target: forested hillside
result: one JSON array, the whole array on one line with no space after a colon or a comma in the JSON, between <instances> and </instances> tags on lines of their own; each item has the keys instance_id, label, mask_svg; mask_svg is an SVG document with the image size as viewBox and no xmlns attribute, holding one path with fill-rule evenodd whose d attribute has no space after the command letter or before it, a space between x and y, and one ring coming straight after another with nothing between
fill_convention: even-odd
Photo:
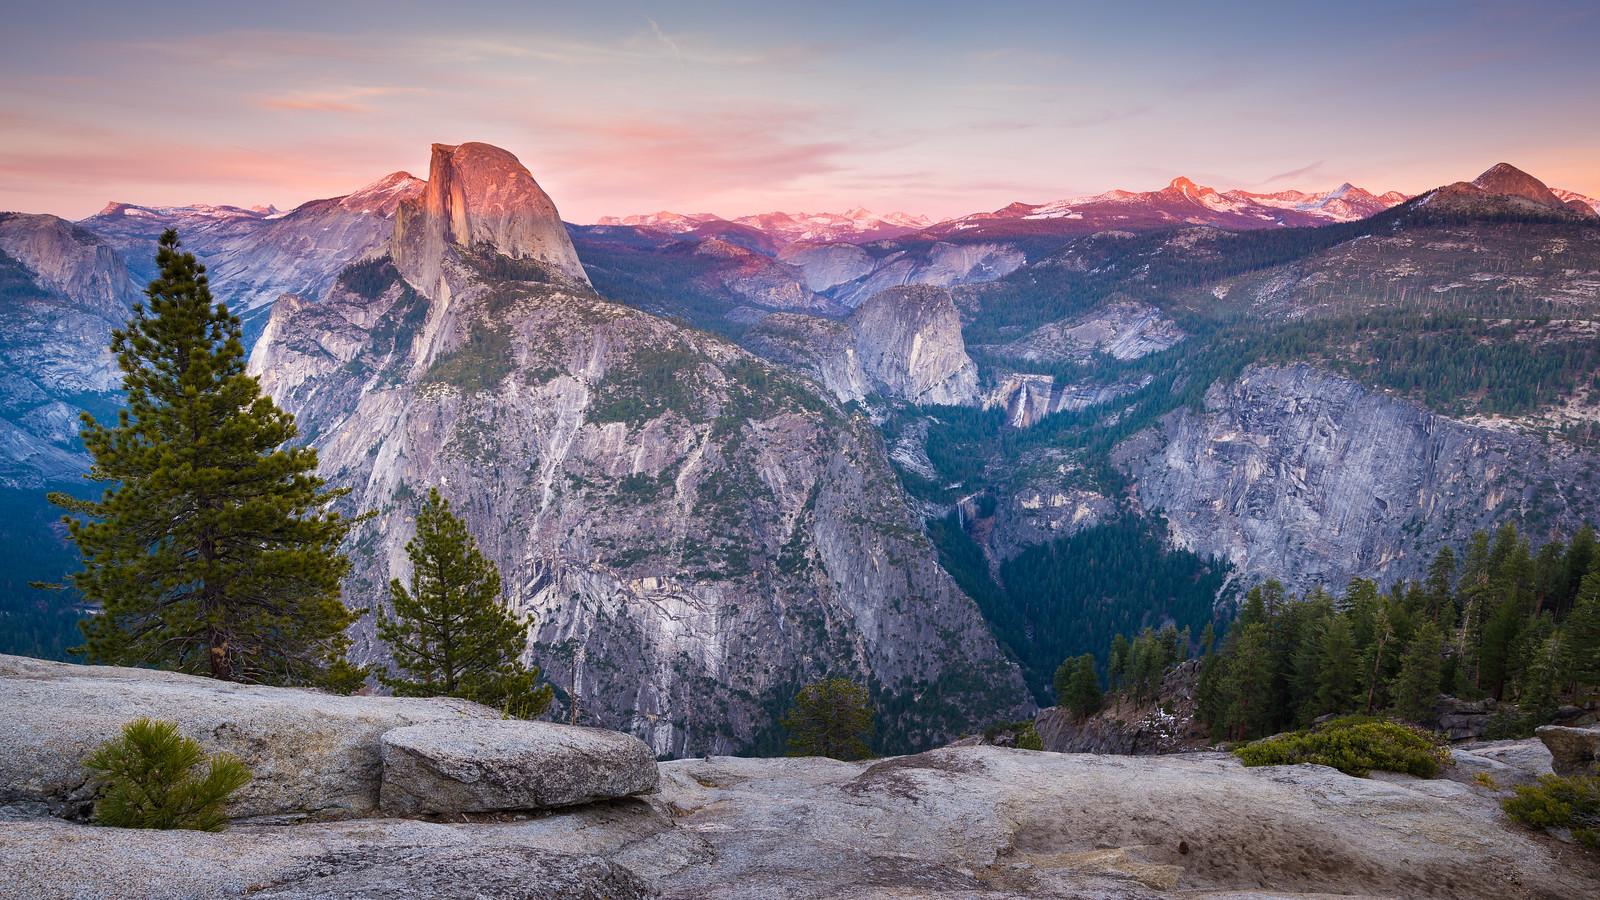
<instances>
[{"instance_id":1,"label":"forested hillside","mask_svg":"<svg viewBox=\"0 0 1600 900\"><path fill-rule=\"evenodd\" d=\"M1439 696L1501 701L1490 736L1524 736L1553 717L1561 703L1584 702L1600 687L1600 556L1593 529L1584 528L1568 543L1553 541L1536 549L1509 523L1492 535L1479 531L1463 549L1440 548L1423 579L1400 582L1385 590L1369 579L1354 579L1338 594L1319 588L1296 598L1274 579L1250 589L1220 644L1207 637L1194 644L1148 630L1130 640L1122 634L1099 650L1110 689L1149 697L1163 666L1180 661L1189 649L1203 650L1196 711L1216 739L1243 740L1306 726L1321 716L1344 714L1391 714L1417 722L1432 722Z\"/></svg>"}]
</instances>

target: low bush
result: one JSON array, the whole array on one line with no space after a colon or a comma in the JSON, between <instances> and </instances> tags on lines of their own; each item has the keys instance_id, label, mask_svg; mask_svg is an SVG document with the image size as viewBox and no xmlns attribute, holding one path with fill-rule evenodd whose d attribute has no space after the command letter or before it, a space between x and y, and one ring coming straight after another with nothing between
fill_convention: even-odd
<instances>
[{"instance_id":1,"label":"low bush","mask_svg":"<svg viewBox=\"0 0 1600 900\"><path fill-rule=\"evenodd\" d=\"M1023 720L1015 722L995 724L986 728L983 734L984 742L993 745L1020 749L1040 751L1044 749L1042 738L1037 731L1034 720Z\"/></svg>"},{"instance_id":2,"label":"low bush","mask_svg":"<svg viewBox=\"0 0 1600 900\"><path fill-rule=\"evenodd\" d=\"M94 820L101 825L130 828L220 831L227 825L227 804L233 792L251 780L249 768L232 754L220 753L207 757L198 743L179 734L175 723L141 718L125 725L121 737L101 745L84 763L102 784L94 809ZM197 771L205 763L205 773Z\"/></svg>"},{"instance_id":3,"label":"low bush","mask_svg":"<svg viewBox=\"0 0 1600 900\"><path fill-rule=\"evenodd\" d=\"M1568 828L1577 842L1592 849L1600 850L1600 776L1580 776L1566 777L1545 775L1534 786L1517 786L1515 795L1502 802L1503 809L1513 819L1531 828Z\"/></svg>"},{"instance_id":4,"label":"low bush","mask_svg":"<svg viewBox=\"0 0 1600 900\"><path fill-rule=\"evenodd\" d=\"M1233 751L1248 766L1283 765L1308 763L1330 766L1350 775L1362 777L1375 770L1405 773L1427 778L1437 777L1450 758L1442 738L1420 728L1395 722L1360 717L1346 717L1333 720L1310 730L1274 736L1253 742Z\"/></svg>"}]
</instances>

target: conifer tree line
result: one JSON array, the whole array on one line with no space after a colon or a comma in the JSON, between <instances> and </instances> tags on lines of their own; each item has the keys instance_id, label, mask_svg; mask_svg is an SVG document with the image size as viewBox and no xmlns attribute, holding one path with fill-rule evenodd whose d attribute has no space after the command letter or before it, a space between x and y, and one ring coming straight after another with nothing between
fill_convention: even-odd
<instances>
[{"instance_id":1,"label":"conifer tree line","mask_svg":"<svg viewBox=\"0 0 1600 900\"><path fill-rule=\"evenodd\" d=\"M1600 691L1600 556L1593 528L1583 526L1569 543L1554 540L1535 551L1509 522L1493 533L1478 531L1460 554L1446 546L1437 553L1421 580L1400 582L1383 592L1373 580L1354 578L1340 596L1319 588L1295 599L1275 580L1250 589L1224 640L1213 648L1209 626L1203 639L1196 700L1199 715L1217 739L1243 740L1306 726L1319 717L1334 714L1388 715L1431 725L1440 696L1499 701L1493 736L1517 736L1552 719L1562 703L1586 703ZM1161 675L1188 651L1185 637L1170 628L1160 633L1147 630L1132 642L1118 635L1109 652L1110 687L1149 701L1159 693Z\"/></svg>"},{"instance_id":2,"label":"conifer tree line","mask_svg":"<svg viewBox=\"0 0 1600 900\"><path fill-rule=\"evenodd\" d=\"M347 661L347 629L358 617L341 602L340 587L351 566L340 547L360 518L342 517L332 506L346 494L316 476L316 450L296 444L295 418L261 393L258 380L247 372L240 319L212 298L205 269L169 229L158 241L158 272L126 326L113 332L111 348L123 373L127 404L110 425L83 413L81 436L93 460L89 478L106 486L97 500L52 493L83 564L67 581L99 610L81 623L89 661L167 669L231 681L355 691L371 673ZM450 695L484 702L514 716L537 717L550 704L551 688L537 686L539 670L520 663L529 625L503 607L499 574L435 489L418 515L416 538L407 546L414 572L409 590L396 578L391 587L395 615L381 619L378 632L393 648L397 671L375 674L396 693L418 696Z\"/></svg>"}]
</instances>

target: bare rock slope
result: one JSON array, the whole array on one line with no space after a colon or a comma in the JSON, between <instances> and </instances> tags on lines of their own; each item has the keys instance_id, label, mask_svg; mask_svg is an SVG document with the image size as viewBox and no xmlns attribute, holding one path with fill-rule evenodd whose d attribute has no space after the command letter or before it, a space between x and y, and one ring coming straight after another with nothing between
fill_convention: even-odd
<instances>
[{"instance_id":1,"label":"bare rock slope","mask_svg":"<svg viewBox=\"0 0 1600 900\"><path fill-rule=\"evenodd\" d=\"M862 400L873 393L911 404L976 405L979 395L977 367L966 351L959 313L947 289L920 285L891 288L869 298L843 321L793 314L768 315L746 335L745 343L769 358L808 373L842 401Z\"/></svg>"},{"instance_id":2,"label":"bare rock slope","mask_svg":"<svg viewBox=\"0 0 1600 900\"><path fill-rule=\"evenodd\" d=\"M1250 367L1237 381L1212 385L1200 410L1181 409L1117 447L1116 459L1134 480L1138 500L1147 508L1163 510L1176 544L1199 554L1225 557L1249 576L1290 578L1296 587L1342 586L1351 576L1418 577L1438 546L1462 546L1473 530L1490 529L1514 516L1570 534L1600 502L1600 473L1593 454L1565 442L1462 422L1309 365Z\"/></svg>"}]
</instances>

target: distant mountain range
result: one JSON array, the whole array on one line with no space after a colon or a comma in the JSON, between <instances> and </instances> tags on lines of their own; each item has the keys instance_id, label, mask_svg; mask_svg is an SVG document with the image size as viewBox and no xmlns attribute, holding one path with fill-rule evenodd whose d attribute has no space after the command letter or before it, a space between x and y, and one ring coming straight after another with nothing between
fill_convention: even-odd
<instances>
[{"instance_id":1,"label":"distant mountain range","mask_svg":"<svg viewBox=\"0 0 1600 900\"><path fill-rule=\"evenodd\" d=\"M731 223L756 230L783 242L808 241L824 242L839 241L869 241L915 232L934 224L928 217L897 212L880 215L860 207L840 213L791 213L778 211L728 219L708 213L682 214L666 211L649 214L620 217L601 217L595 224L603 226L631 226L678 234L697 231L715 223Z\"/></svg>"}]
</instances>

